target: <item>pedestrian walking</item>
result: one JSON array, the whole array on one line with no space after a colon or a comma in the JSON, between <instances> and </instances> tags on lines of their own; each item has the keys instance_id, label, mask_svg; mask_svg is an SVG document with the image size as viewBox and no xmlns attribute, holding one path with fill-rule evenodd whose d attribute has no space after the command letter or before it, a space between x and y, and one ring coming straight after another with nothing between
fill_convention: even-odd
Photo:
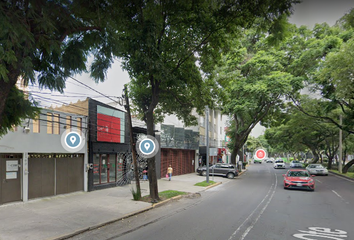
<instances>
[{"instance_id":1,"label":"pedestrian walking","mask_svg":"<svg viewBox=\"0 0 354 240\"><path fill-rule=\"evenodd\" d=\"M143 171L143 180L146 181L148 180L148 176L147 175L148 172L145 168Z\"/></svg>"},{"instance_id":2,"label":"pedestrian walking","mask_svg":"<svg viewBox=\"0 0 354 240\"><path fill-rule=\"evenodd\" d=\"M171 181L173 170L170 164L167 170L167 174L169 178L169 181Z\"/></svg>"}]
</instances>

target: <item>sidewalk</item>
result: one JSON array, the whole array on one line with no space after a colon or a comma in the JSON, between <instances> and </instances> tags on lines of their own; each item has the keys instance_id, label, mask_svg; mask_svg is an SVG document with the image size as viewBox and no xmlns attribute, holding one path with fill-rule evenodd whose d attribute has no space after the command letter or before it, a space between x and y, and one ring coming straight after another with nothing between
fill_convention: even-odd
<instances>
[{"instance_id":1,"label":"sidewalk","mask_svg":"<svg viewBox=\"0 0 354 240\"><path fill-rule=\"evenodd\" d=\"M135 187L135 182L133 184L89 192L79 192L47 198L38 199L27 202L23 202L0 205L0 240L14 240L23 239L30 240L57 239L89 228L93 228L126 217L126 216L148 210L152 208L152 204L144 202L132 200L131 188ZM193 185L206 179L194 173L171 177L173 181L169 181L165 178L158 180L158 191L173 190L195 193L205 190L207 188ZM149 195L149 189L148 181L140 181L142 196ZM233 180L228 178L215 177L215 181L224 183ZM211 175L210 180L213 180Z\"/></svg>"}]
</instances>

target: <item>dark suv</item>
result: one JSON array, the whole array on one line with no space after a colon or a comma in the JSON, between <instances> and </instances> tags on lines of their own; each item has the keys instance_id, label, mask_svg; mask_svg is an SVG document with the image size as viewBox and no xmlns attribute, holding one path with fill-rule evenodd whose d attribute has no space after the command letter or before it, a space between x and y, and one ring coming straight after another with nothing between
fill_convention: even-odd
<instances>
[{"instance_id":1,"label":"dark suv","mask_svg":"<svg viewBox=\"0 0 354 240\"><path fill-rule=\"evenodd\" d=\"M213 175L222 176L229 178L233 178L236 176L238 176L238 171L235 165L233 164L227 164L219 163L209 167L209 175ZM197 169L197 171L200 175L205 176L207 171L206 166L202 166Z\"/></svg>"}]
</instances>

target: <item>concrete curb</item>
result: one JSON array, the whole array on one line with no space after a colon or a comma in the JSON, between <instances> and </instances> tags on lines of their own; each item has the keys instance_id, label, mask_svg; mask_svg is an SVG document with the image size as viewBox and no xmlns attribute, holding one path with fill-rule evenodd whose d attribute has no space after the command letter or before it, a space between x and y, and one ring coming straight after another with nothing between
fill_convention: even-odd
<instances>
[{"instance_id":1,"label":"concrete curb","mask_svg":"<svg viewBox=\"0 0 354 240\"><path fill-rule=\"evenodd\" d=\"M349 180L352 180L353 182L354 178L351 178L347 176L343 175L340 174L332 171L328 170L329 173L339 176L345 178Z\"/></svg>"},{"instance_id":2,"label":"concrete curb","mask_svg":"<svg viewBox=\"0 0 354 240\"><path fill-rule=\"evenodd\" d=\"M105 222L91 226L86 228L80 229L72 233L61 236L54 238L48 239L51 240L64 240L75 236L91 230L97 229L106 225L120 221L125 219L139 214L150 210L175 200L178 200L184 197L188 197L189 195L198 194L200 195L200 192L204 191L211 188L219 185L223 183L222 182L218 182L214 184L207 187L196 193L190 193L186 195L180 195L161 201L162 202L155 203L148 207L132 212L127 214L122 217ZM239 176L246 172L248 170L246 169L246 170L241 172L238 176Z\"/></svg>"},{"instance_id":3,"label":"concrete curb","mask_svg":"<svg viewBox=\"0 0 354 240\"><path fill-rule=\"evenodd\" d=\"M127 214L122 217L98 224L91 226L86 228L80 229L72 233L68 234L58 237L50 239L48 240L62 240L67 239L88 231L92 230L97 229L106 225L120 221L125 219L136 215L150 210L153 209L153 206L149 206L149 207L144 208L137 211L132 212Z\"/></svg>"}]
</instances>

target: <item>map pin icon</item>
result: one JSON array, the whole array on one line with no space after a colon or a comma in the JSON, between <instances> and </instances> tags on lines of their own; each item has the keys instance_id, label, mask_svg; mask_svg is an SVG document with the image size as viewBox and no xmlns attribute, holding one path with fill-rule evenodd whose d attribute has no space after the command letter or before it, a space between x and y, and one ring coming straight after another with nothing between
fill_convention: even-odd
<instances>
[{"instance_id":1,"label":"map pin icon","mask_svg":"<svg viewBox=\"0 0 354 240\"><path fill-rule=\"evenodd\" d=\"M147 141L144 145L145 149L148 150L150 146L150 145Z\"/></svg>"},{"instance_id":2,"label":"map pin icon","mask_svg":"<svg viewBox=\"0 0 354 240\"><path fill-rule=\"evenodd\" d=\"M71 143L74 144L76 140L76 137L75 136L71 136L70 139Z\"/></svg>"}]
</instances>

